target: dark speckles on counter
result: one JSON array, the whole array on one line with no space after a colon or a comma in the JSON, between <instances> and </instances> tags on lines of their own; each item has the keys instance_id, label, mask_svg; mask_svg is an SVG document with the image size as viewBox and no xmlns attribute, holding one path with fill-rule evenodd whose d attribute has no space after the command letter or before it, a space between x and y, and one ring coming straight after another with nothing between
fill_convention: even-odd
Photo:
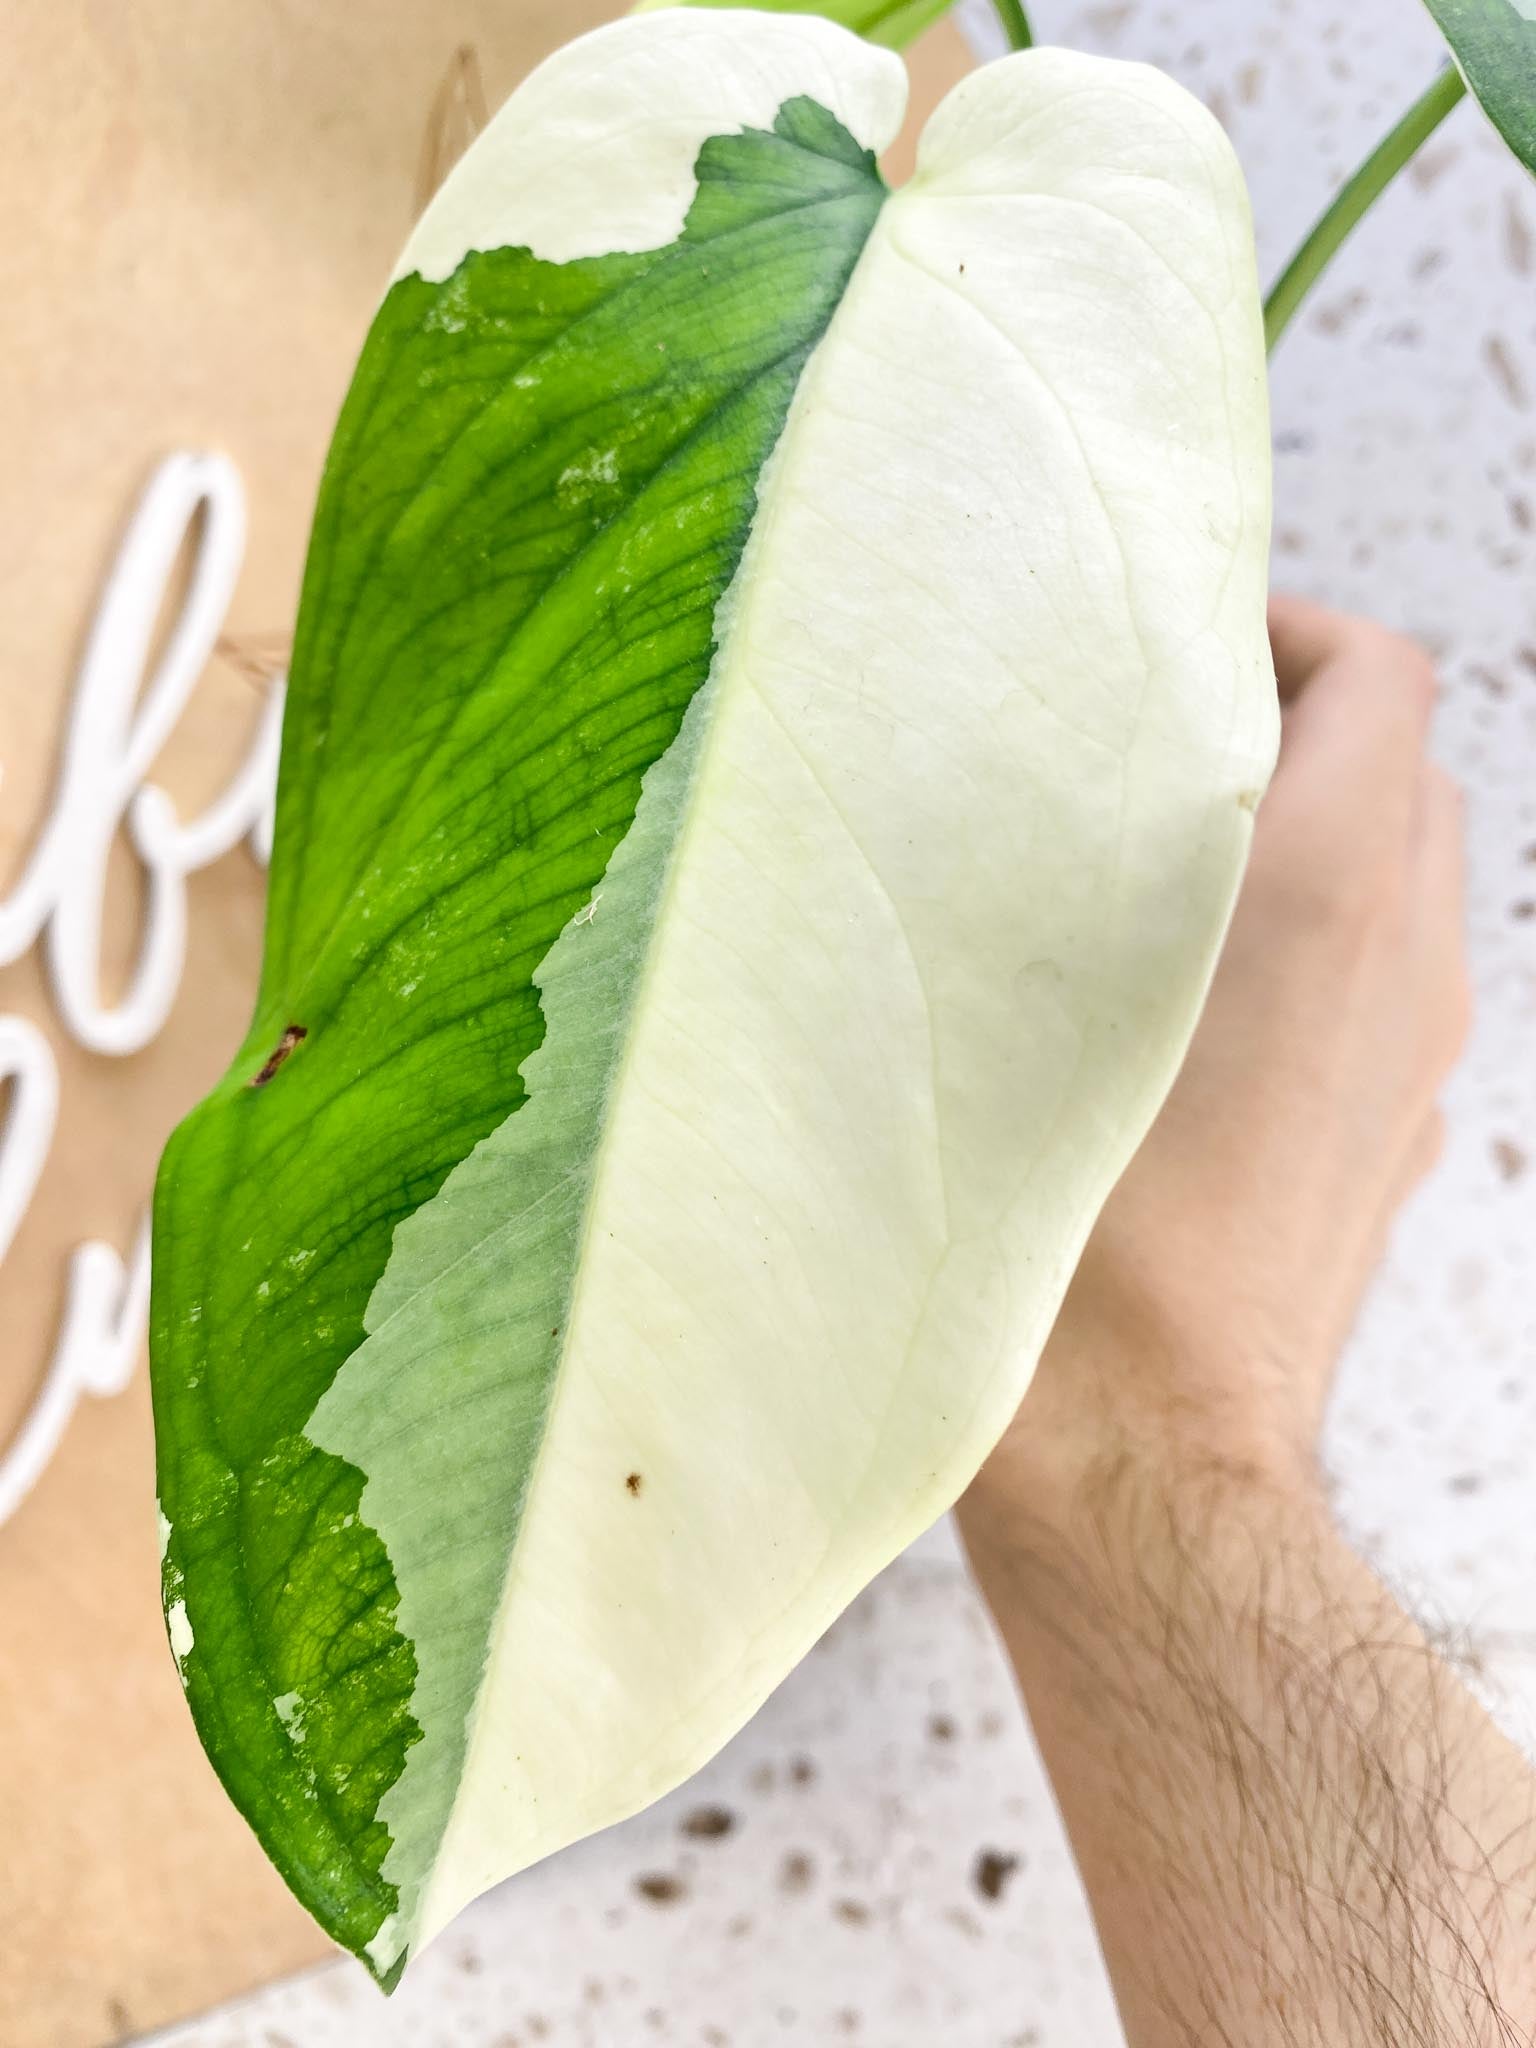
<instances>
[{"instance_id":1,"label":"dark speckles on counter","mask_svg":"<svg viewBox=\"0 0 1536 2048\"><path fill-rule=\"evenodd\" d=\"M732 1833L738 1824L737 1815L730 1808L717 1804L705 1804L690 1809L679 1822L679 1832L693 1840L716 1841Z\"/></svg>"},{"instance_id":2,"label":"dark speckles on counter","mask_svg":"<svg viewBox=\"0 0 1536 2048\"><path fill-rule=\"evenodd\" d=\"M1502 1179L1507 1182L1515 1181L1525 1173L1529 1162L1528 1155L1524 1148L1512 1139L1500 1136L1491 1140L1491 1149L1496 1167Z\"/></svg>"},{"instance_id":3,"label":"dark speckles on counter","mask_svg":"<svg viewBox=\"0 0 1536 2048\"><path fill-rule=\"evenodd\" d=\"M647 1903L660 1907L671 1907L681 1904L689 1896L687 1883L678 1876L668 1873L655 1872L638 1875L633 1879L633 1890Z\"/></svg>"},{"instance_id":4,"label":"dark speckles on counter","mask_svg":"<svg viewBox=\"0 0 1536 2048\"><path fill-rule=\"evenodd\" d=\"M987 1847L977 1852L972 1868L972 1881L976 1891L986 1901L994 1903L1002 1898L1011 1880L1020 1868L1022 1859L1018 1854Z\"/></svg>"}]
</instances>

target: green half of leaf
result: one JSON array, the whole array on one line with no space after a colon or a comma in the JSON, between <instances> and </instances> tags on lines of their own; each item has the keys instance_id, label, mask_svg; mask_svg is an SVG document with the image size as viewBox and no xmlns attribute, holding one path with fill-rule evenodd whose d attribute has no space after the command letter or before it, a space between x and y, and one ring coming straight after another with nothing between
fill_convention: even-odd
<instances>
[{"instance_id":1,"label":"green half of leaf","mask_svg":"<svg viewBox=\"0 0 1536 2048\"><path fill-rule=\"evenodd\" d=\"M1426 0L1426 5L1440 27L1471 90L1513 152L1528 170L1536 172L1536 10L1528 0Z\"/></svg>"},{"instance_id":2,"label":"green half of leaf","mask_svg":"<svg viewBox=\"0 0 1536 2048\"><path fill-rule=\"evenodd\" d=\"M914 183L892 197L873 168L903 112L899 61L814 18L681 10L631 19L569 47L525 83L433 202L367 339L321 485L292 666L264 969L254 1025L227 1078L171 1139L157 1186L152 1351L169 1633L200 1733L218 1772L301 1900L384 1981L478 1889L675 1785L723 1742L864 1582L958 1493L1014 1409L1090 1223L1177 1070L1220 941L1276 735L1264 618L1268 494L1262 345L1246 202L1230 151L1211 119L1159 74L1046 51L1006 60L965 83L930 122Z\"/></svg>"}]
</instances>

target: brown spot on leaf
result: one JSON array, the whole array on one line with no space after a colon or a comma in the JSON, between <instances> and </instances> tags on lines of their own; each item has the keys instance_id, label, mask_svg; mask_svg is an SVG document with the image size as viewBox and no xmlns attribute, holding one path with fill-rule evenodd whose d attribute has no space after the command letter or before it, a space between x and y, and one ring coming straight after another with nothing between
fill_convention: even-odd
<instances>
[{"instance_id":1,"label":"brown spot on leaf","mask_svg":"<svg viewBox=\"0 0 1536 2048\"><path fill-rule=\"evenodd\" d=\"M731 1833L736 1825L736 1816L732 1810L721 1805L704 1805L690 1811L680 1823L680 1832L693 1839L706 1840L718 1840Z\"/></svg>"},{"instance_id":2,"label":"brown spot on leaf","mask_svg":"<svg viewBox=\"0 0 1536 2048\"><path fill-rule=\"evenodd\" d=\"M939 1743L949 1743L955 1740L957 1732L956 1725L952 1718L946 1714L936 1713L929 1717L927 1729L930 1739Z\"/></svg>"},{"instance_id":3,"label":"brown spot on leaf","mask_svg":"<svg viewBox=\"0 0 1536 2048\"><path fill-rule=\"evenodd\" d=\"M869 1907L861 1901L850 1898L841 1898L834 1902L832 1909L834 1916L845 1925L861 1927L868 1925L872 1917Z\"/></svg>"},{"instance_id":4,"label":"brown spot on leaf","mask_svg":"<svg viewBox=\"0 0 1536 2048\"><path fill-rule=\"evenodd\" d=\"M796 1851L786 1854L780 1867L779 1882L780 1889L787 1894L794 1895L802 1894L809 1889L814 1879L815 1867L812 1858L803 1852Z\"/></svg>"},{"instance_id":5,"label":"brown spot on leaf","mask_svg":"<svg viewBox=\"0 0 1536 2048\"><path fill-rule=\"evenodd\" d=\"M643 1488L643 1476L637 1471L631 1471L625 1479L625 1487L631 1496L637 1498L641 1495Z\"/></svg>"},{"instance_id":6,"label":"brown spot on leaf","mask_svg":"<svg viewBox=\"0 0 1536 2048\"><path fill-rule=\"evenodd\" d=\"M799 1755L792 1759L788 1768L789 1781L796 1787L805 1787L814 1783L819 1775L814 1761L809 1756Z\"/></svg>"},{"instance_id":7,"label":"brown spot on leaf","mask_svg":"<svg viewBox=\"0 0 1536 2048\"><path fill-rule=\"evenodd\" d=\"M249 1085L254 1088L264 1087L269 1083L299 1045L308 1036L307 1028L296 1024L289 1024L283 1032L276 1046Z\"/></svg>"},{"instance_id":8,"label":"brown spot on leaf","mask_svg":"<svg viewBox=\"0 0 1536 2048\"><path fill-rule=\"evenodd\" d=\"M978 1893L989 1902L996 1902L1001 1898L1009 1882L1019 1867L1020 1859L1018 1855L987 1848L978 1852L973 1868L973 1882Z\"/></svg>"}]
</instances>

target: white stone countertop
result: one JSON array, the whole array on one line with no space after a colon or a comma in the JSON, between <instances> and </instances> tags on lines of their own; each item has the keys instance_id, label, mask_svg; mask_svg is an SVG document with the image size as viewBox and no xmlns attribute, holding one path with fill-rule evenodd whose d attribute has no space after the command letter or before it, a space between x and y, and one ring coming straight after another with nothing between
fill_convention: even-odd
<instances>
[{"instance_id":1,"label":"white stone countertop","mask_svg":"<svg viewBox=\"0 0 1536 2048\"><path fill-rule=\"evenodd\" d=\"M1428 1618L1456 1638L1516 1731L1536 1731L1536 710L1536 191L1471 104L1461 106L1349 245L1278 353L1273 383L1277 468L1276 581L1412 630L1441 657L1446 685L1438 751L1468 786L1478 1018L1472 1050L1449 1095L1449 1153L1404 1222L1342 1373L1329 1454L1347 1526ZM787 2042L880 2048L1116 2048L1120 2040L1090 1924L1011 1682L947 1529L938 1529L888 1570L725 1753L693 1783L650 1812L515 1879L465 1914L387 2003L342 1962L155 2038L158 2048L764 2048ZM1333 187L1434 74L1438 40L1417 1L1036 0L1036 32L1076 46L1160 63L1205 97L1232 132L1253 187L1263 276L1272 278Z\"/></svg>"}]
</instances>

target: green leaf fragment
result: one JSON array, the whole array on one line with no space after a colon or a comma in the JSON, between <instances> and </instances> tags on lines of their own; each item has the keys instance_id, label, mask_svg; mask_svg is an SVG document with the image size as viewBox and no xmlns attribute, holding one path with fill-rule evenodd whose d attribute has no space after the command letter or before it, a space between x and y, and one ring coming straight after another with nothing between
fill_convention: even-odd
<instances>
[{"instance_id":1,"label":"green leaf fragment","mask_svg":"<svg viewBox=\"0 0 1536 2048\"><path fill-rule=\"evenodd\" d=\"M1536 9L1529 0L1425 0L1445 38L1470 89L1515 155L1527 169L1536 172Z\"/></svg>"}]
</instances>

